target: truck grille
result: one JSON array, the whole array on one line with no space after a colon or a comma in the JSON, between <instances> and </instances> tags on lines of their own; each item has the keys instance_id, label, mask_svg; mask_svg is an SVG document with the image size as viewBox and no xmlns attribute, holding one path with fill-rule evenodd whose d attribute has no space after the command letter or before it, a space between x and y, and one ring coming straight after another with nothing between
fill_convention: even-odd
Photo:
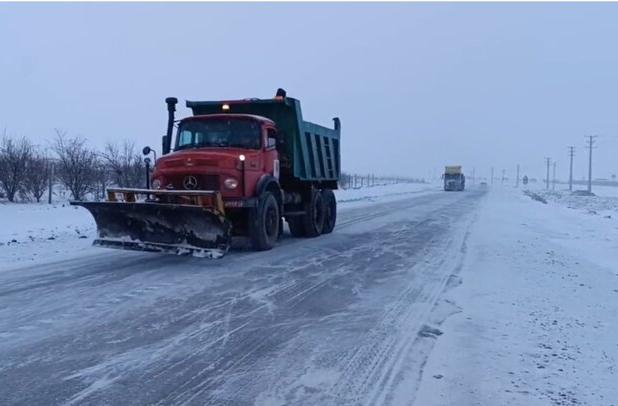
<instances>
[{"instance_id":1,"label":"truck grille","mask_svg":"<svg viewBox=\"0 0 618 406\"><path fill-rule=\"evenodd\" d=\"M200 189L207 190L219 190L219 176L217 175L203 175L199 177L198 176L199 187Z\"/></svg>"},{"instance_id":2,"label":"truck grille","mask_svg":"<svg viewBox=\"0 0 618 406\"><path fill-rule=\"evenodd\" d=\"M208 175L188 174L184 174L171 177L170 182L173 185L174 189L185 190L184 181L186 176L193 176L197 180L197 184L195 190L220 190L219 175Z\"/></svg>"}]
</instances>

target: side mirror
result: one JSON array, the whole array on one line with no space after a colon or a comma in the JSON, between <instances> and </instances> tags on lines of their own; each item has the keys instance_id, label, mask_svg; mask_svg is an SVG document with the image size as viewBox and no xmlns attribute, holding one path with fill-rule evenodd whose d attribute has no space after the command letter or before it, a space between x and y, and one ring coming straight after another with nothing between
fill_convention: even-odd
<instances>
[{"instance_id":1,"label":"side mirror","mask_svg":"<svg viewBox=\"0 0 618 406\"><path fill-rule=\"evenodd\" d=\"M150 154L151 150L152 149L148 146L145 146L142 151L143 155L145 155L145 156Z\"/></svg>"}]
</instances>

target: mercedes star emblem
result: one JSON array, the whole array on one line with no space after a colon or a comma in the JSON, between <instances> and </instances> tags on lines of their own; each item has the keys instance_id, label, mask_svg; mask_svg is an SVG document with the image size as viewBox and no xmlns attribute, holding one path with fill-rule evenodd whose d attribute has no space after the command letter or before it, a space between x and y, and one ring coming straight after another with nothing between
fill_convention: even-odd
<instances>
[{"instance_id":1,"label":"mercedes star emblem","mask_svg":"<svg viewBox=\"0 0 618 406\"><path fill-rule=\"evenodd\" d=\"M196 177L192 176L186 176L183 181L183 184L186 190L187 189L192 190L196 188L198 184Z\"/></svg>"}]
</instances>

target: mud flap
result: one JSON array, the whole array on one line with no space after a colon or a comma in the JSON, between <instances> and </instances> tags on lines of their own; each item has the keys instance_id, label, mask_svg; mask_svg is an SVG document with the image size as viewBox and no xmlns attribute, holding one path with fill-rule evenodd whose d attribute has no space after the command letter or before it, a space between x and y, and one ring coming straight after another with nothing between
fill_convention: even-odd
<instances>
[{"instance_id":1,"label":"mud flap","mask_svg":"<svg viewBox=\"0 0 618 406\"><path fill-rule=\"evenodd\" d=\"M73 202L72 204L84 207L90 211L97 225L98 238L92 245L114 248L147 251L167 252L182 255L216 258L223 256L229 249L231 242L231 224L221 215L206 207L187 205L140 202L136 203L120 202Z\"/></svg>"}]
</instances>

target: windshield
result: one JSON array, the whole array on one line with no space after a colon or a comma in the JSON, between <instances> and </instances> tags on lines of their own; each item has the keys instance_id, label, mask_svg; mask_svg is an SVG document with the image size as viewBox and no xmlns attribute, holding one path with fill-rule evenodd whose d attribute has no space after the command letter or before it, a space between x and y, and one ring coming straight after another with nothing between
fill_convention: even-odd
<instances>
[{"instance_id":1,"label":"windshield","mask_svg":"<svg viewBox=\"0 0 618 406\"><path fill-rule=\"evenodd\" d=\"M180 124L178 132L176 150L180 149L206 147L234 147L252 149L260 149L261 128L259 123L251 120L239 119L211 119L207 120L189 120Z\"/></svg>"}]
</instances>

